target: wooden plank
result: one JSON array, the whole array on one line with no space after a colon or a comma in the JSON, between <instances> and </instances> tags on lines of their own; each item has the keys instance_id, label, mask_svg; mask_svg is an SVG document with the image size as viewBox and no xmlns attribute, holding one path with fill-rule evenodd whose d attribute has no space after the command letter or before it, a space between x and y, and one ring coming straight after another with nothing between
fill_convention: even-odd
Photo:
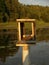
<instances>
[{"instance_id":1,"label":"wooden plank","mask_svg":"<svg viewBox=\"0 0 49 65\"><path fill-rule=\"evenodd\" d=\"M28 46L28 44L24 43L26 44L16 44L16 46Z\"/></svg>"},{"instance_id":2,"label":"wooden plank","mask_svg":"<svg viewBox=\"0 0 49 65\"><path fill-rule=\"evenodd\" d=\"M32 24L32 35L30 36L34 37L35 33L34 32L34 23L30 23Z\"/></svg>"},{"instance_id":3,"label":"wooden plank","mask_svg":"<svg viewBox=\"0 0 49 65\"><path fill-rule=\"evenodd\" d=\"M33 22L37 20L34 19L16 19L17 22Z\"/></svg>"},{"instance_id":4,"label":"wooden plank","mask_svg":"<svg viewBox=\"0 0 49 65\"><path fill-rule=\"evenodd\" d=\"M36 41L23 41L25 42L21 41L18 41L16 44L16 46L26 46L36 44Z\"/></svg>"}]
</instances>

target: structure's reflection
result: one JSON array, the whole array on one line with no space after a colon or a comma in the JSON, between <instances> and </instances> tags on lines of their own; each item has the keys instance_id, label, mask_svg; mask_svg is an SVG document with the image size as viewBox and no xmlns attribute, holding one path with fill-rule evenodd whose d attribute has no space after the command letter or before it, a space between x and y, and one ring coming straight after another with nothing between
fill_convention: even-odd
<instances>
[{"instance_id":1,"label":"structure's reflection","mask_svg":"<svg viewBox=\"0 0 49 65\"><path fill-rule=\"evenodd\" d=\"M27 45L22 47L22 59L23 65L30 65L30 61L29 54L29 45L27 43Z\"/></svg>"}]
</instances>

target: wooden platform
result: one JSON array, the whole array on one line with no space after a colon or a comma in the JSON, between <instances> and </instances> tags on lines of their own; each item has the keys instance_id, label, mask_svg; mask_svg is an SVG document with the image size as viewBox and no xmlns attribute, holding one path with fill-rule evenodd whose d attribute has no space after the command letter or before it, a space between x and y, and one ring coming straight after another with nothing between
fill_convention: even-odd
<instances>
[{"instance_id":1,"label":"wooden platform","mask_svg":"<svg viewBox=\"0 0 49 65\"><path fill-rule=\"evenodd\" d=\"M16 44L16 46L26 46L36 44L36 41L18 41Z\"/></svg>"}]
</instances>

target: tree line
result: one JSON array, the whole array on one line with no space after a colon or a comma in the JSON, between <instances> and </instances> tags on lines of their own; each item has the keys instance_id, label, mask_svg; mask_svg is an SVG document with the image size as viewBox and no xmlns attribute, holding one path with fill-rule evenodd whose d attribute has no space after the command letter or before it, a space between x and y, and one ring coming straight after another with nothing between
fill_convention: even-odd
<instances>
[{"instance_id":1,"label":"tree line","mask_svg":"<svg viewBox=\"0 0 49 65\"><path fill-rule=\"evenodd\" d=\"M46 22L49 22L49 6L45 6L33 5L24 5L18 2L18 0L0 0L0 22L9 21L14 21L18 18L33 18L38 20L42 20Z\"/></svg>"}]
</instances>

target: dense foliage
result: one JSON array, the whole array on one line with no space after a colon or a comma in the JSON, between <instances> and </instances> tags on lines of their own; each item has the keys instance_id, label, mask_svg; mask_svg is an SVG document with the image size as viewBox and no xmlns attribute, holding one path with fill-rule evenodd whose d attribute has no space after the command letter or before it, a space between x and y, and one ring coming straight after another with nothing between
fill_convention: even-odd
<instances>
[{"instance_id":1,"label":"dense foliage","mask_svg":"<svg viewBox=\"0 0 49 65\"><path fill-rule=\"evenodd\" d=\"M0 22L2 22L3 21L3 17L7 17L5 18L4 19L8 18L7 19L7 21L15 21L17 17L18 18L34 18L40 20L42 20L46 22L49 22L49 7L48 6L44 6L34 5L24 5L18 2L18 0L0 0Z\"/></svg>"}]
</instances>

